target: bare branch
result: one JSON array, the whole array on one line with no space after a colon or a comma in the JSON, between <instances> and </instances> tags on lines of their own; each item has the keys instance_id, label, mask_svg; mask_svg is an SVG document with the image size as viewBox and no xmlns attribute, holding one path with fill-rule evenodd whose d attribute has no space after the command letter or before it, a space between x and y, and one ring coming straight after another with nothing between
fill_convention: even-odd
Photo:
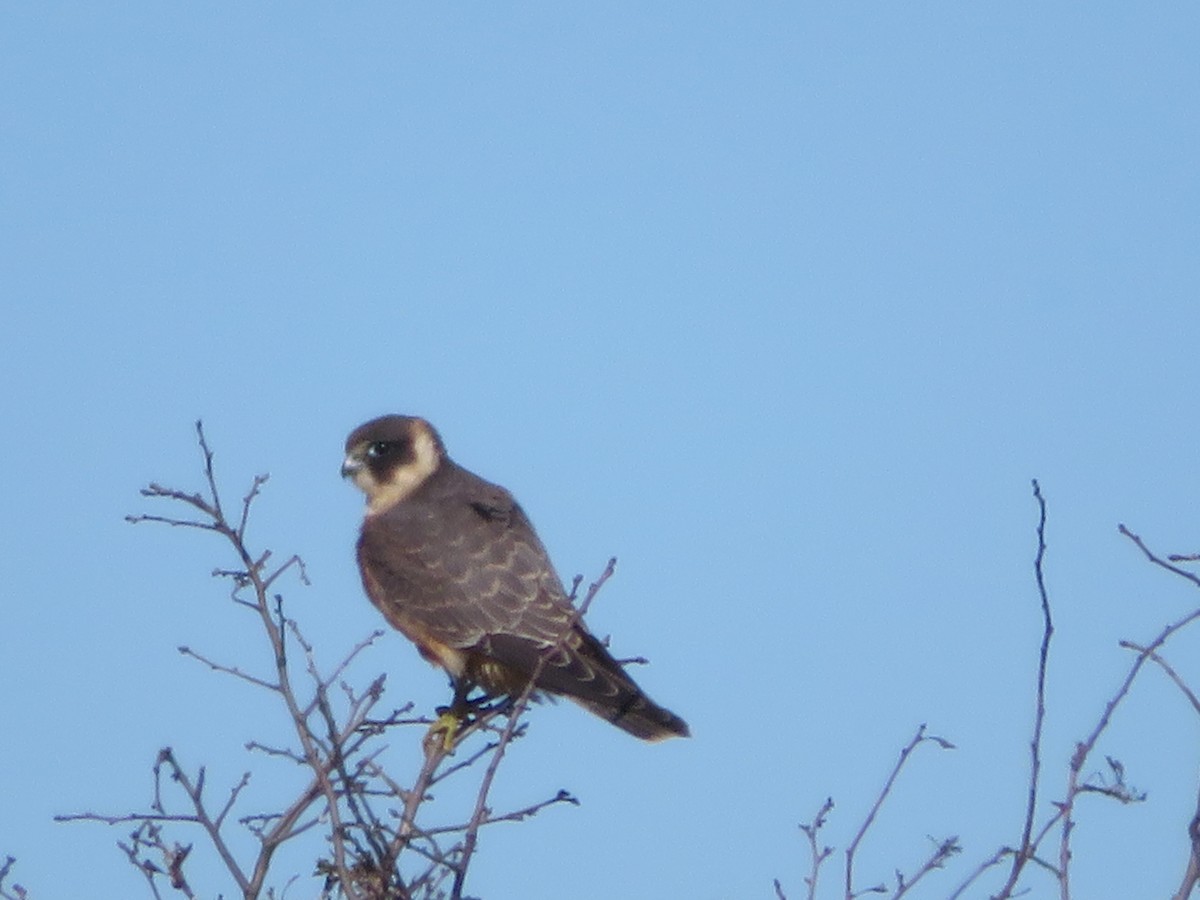
<instances>
[{"instance_id":1,"label":"bare branch","mask_svg":"<svg viewBox=\"0 0 1200 900\"><path fill-rule=\"evenodd\" d=\"M807 837L810 849L810 873L804 880L808 888L807 896L809 900L815 900L820 867L833 851L833 847L826 845L822 847L818 847L818 834L825 825L828 817L834 807L833 799L829 796L810 822L799 826Z\"/></svg>"},{"instance_id":2,"label":"bare branch","mask_svg":"<svg viewBox=\"0 0 1200 900\"><path fill-rule=\"evenodd\" d=\"M1186 900L1191 897L1200 879L1200 798L1198 798L1196 813L1188 824L1189 850L1188 861L1180 888L1173 896L1173 900Z\"/></svg>"},{"instance_id":3,"label":"bare branch","mask_svg":"<svg viewBox=\"0 0 1200 900\"><path fill-rule=\"evenodd\" d=\"M14 857L8 855L0 868L0 900L27 900L28 894L20 884L4 885L8 878L16 861Z\"/></svg>"},{"instance_id":4,"label":"bare branch","mask_svg":"<svg viewBox=\"0 0 1200 900\"><path fill-rule=\"evenodd\" d=\"M1001 898L1010 897L1026 865L1037 849L1032 839L1037 804L1041 764L1041 745L1045 715L1045 687L1050 645L1054 629L1044 576L1046 504L1038 482L1035 478L1032 482L1034 496L1038 505L1037 544L1034 571L1043 617L1043 630L1037 672L1036 699L1033 736L1030 743L1031 759L1029 785L1026 802L1026 810L1020 843L1012 856L1012 863L1007 880L997 896Z\"/></svg>"},{"instance_id":5,"label":"bare branch","mask_svg":"<svg viewBox=\"0 0 1200 900\"><path fill-rule=\"evenodd\" d=\"M183 655L193 658L215 671L225 673L271 691L279 691L278 685L248 674L235 667L227 666L216 662L186 646L178 646L178 651Z\"/></svg>"},{"instance_id":6,"label":"bare branch","mask_svg":"<svg viewBox=\"0 0 1200 900\"><path fill-rule=\"evenodd\" d=\"M239 542L244 541L251 506L254 500L259 494L261 488L269 479L268 473L254 476L251 488L243 498L242 511L239 522L235 530L236 538ZM211 467L209 471L211 482Z\"/></svg>"},{"instance_id":7,"label":"bare branch","mask_svg":"<svg viewBox=\"0 0 1200 900\"><path fill-rule=\"evenodd\" d=\"M109 815L92 812L82 812L84 813L58 814L53 817L53 821L66 823L71 822L88 821L111 825L139 822L166 822L198 824L199 820L195 815L148 812L117 815Z\"/></svg>"},{"instance_id":8,"label":"bare branch","mask_svg":"<svg viewBox=\"0 0 1200 900\"><path fill-rule=\"evenodd\" d=\"M865 820L846 851L845 882L845 898L852 900L857 895L853 888L853 873L854 859L859 845L870 827L891 790L900 772L912 751L920 744L927 741L936 743L943 749L954 749L954 745L943 738L925 734L926 724L921 724L913 738L901 751L897 762ZM879 888L870 888L871 892L878 892Z\"/></svg>"},{"instance_id":9,"label":"bare branch","mask_svg":"<svg viewBox=\"0 0 1200 900\"><path fill-rule=\"evenodd\" d=\"M956 836L939 841L934 841L935 848L928 859L911 878L906 880L898 870L896 874L898 884L896 892L892 896L892 900L898 900L902 897L932 871L943 868L947 860L962 851Z\"/></svg>"},{"instance_id":10,"label":"bare branch","mask_svg":"<svg viewBox=\"0 0 1200 900\"><path fill-rule=\"evenodd\" d=\"M566 790L559 790L555 796L507 813L493 816L488 814L480 821L479 827L505 822L518 822L523 821L551 806L563 803L578 806L580 801ZM451 834L464 832L471 823L462 823L431 828L421 832L426 836L434 836L442 834Z\"/></svg>"},{"instance_id":11,"label":"bare branch","mask_svg":"<svg viewBox=\"0 0 1200 900\"><path fill-rule=\"evenodd\" d=\"M282 564L271 574L264 579L264 585L268 588L281 576L294 567L298 569L298 577L301 583L306 586L311 585L303 559L298 555L294 555ZM265 564L266 557L264 554L263 561ZM377 632L379 635L383 632Z\"/></svg>"},{"instance_id":12,"label":"bare branch","mask_svg":"<svg viewBox=\"0 0 1200 900\"><path fill-rule=\"evenodd\" d=\"M165 765L169 768L171 778L181 786L193 805L196 821L205 830L212 845L222 860L227 870L245 894L249 886L248 879L222 835L219 824L210 817L202 798L204 782L204 768L200 769L196 782L192 782L177 761L171 748L165 748L160 752L155 768ZM240 791L240 785L235 790Z\"/></svg>"},{"instance_id":13,"label":"bare branch","mask_svg":"<svg viewBox=\"0 0 1200 900\"><path fill-rule=\"evenodd\" d=\"M1061 897L1066 900L1070 897L1069 866L1071 855L1071 836L1074 825L1071 815L1076 796L1086 788L1080 781L1080 775L1088 757L1111 721L1114 712L1128 694L1133 683L1146 661L1164 645L1174 634L1200 618L1200 607L1167 626L1147 645L1139 652L1125 678L1108 702L1097 724L1089 735L1077 745L1069 766L1067 793L1062 805L1062 831L1060 841L1058 866ZM1200 577L1159 557L1148 548L1139 536L1133 533L1122 524L1118 526L1119 532L1133 542L1152 563L1200 587Z\"/></svg>"},{"instance_id":14,"label":"bare branch","mask_svg":"<svg viewBox=\"0 0 1200 900\"><path fill-rule=\"evenodd\" d=\"M992 856L978 865L949 897L949 900L956 900L964 894L969 887L991 868L1001 863L1006 856L1016 853L1011 847L1002 847Z\"/></svg>"},{"instance_id":15,"label":"bare branch","mask_svg":"<svg viewBox=\"0 0 1200 900\"><path fill-rule=\"evenodd\" d=\"M118 841L118 847L125 853L128 860L143 876L156 900L161 900L161 895L157 886L156 878L162 874L162 870L150 860L141 858L140 846L141 842L140 837L142 829L133 833L133 844L128 844L122 841Z\"/></svg>"},{"instance_id":16,"label":"bare branch","mask_svg":"<svg viewBox=\"0 0 1200 900\"><path fill-rule=\"evenodd\" d=\"M1137 546L1151 563L1191 582L1200 588L1200 576L1173 564L1159 557L1149 549L1140 537L1132 532L1123 524L1118 524L1118 532L1128 538ZM1175 556L1168 559L1185 560L1190 560L1190 557L1183 557Z\"/></svg>"},{"instance_id":17,"label":"bare branch","mask_svg":"<svg viewBox=\"0 0 1200 900\"><path fill-rule=\"evenodd\" d=\"M138 826L121 848L157 899L169 892L194 897L183 870L193 846L170 842L162 835L165 826L200 827L206 842L222 860L244 900L284 896L265 884L277 849L286 842L322 826L330 859L318 861L318 873L326 877L323 897L350 900L423 900L446 895L448 885L458 899L481 827L501 822L519 822L554 804L578 802L566 791L519 809L494 814L487 806L487 796L506 746L526 731L520 720L530 696L477 703L470 721L459 728L450 742L434 731L426 734L424 762L411 788L405 787L378 762L385 748L377 739L396 726L431 725L427 718L410 715L411 702L382 715L373 712L383 697L385 678L381 674L362 690L344 680L350 665L384 633L378 630L355 645L327 675L321 672L312 643L285 613L283 596L275 590L280 578L293 570L302 584L310 583L302 558L294 555L275 567L270 550L251 550L246 541L254 504L262 496L269 477L257 475L243 496L234 523L225 517L211 450L200 421L195 430L202 457L205 487L202 492L186 492L151 483L141 495L183 504L189 511L181 516L149 514L127 516L131 523L151 522L217 533L227 541L237 562L213 569L213 576L230 580L229 598L240 608L253 610L275 667L270 677L249 674L243 666L219 662L184 645L180 653L282 699L297 741L247 741L244 748L306 767L311 777L285 808L239 815L235 812L249 792L249 772L231 787L216 809L205 796L205 769L201 766L192 778L168 748L160 752L153 768L153 798L147 810L120 815L81 813L57 818ZM487 761L470 819L457 825L422 830L416 817L432 785ZM226 830L231 819L258 839L257 855L243 864L234 857ZM612 559L569 624L573 627L614 569ZM401 871L401 856L417 860L417 872L410 878ZM440 843L443 835L462 835L462 842L447 850ZM451 752L476 740L462 760L450 762ZM297 677L297 648L304 657L306 677ZM174 785L182 792L186 808L177 809ZM10 867L0 868L0 889ZM576 579L572 601L582 580Z\"/></svg>"},{"instance_id":18,"label":"bare branch","mask_svg":"<svg viewBox=\"0 0 1200 900\"><path fill-rule=\"evenodd\" d=\"M1154 651L1130 641L1121 641L1119 645L1123 648L1133 650L1146 656L1161 667L1186 697L1196 713L1200 713L1200 700L1197 696L1182 679L1171 665L1162 657Z\"/></svg>"}]
</instances>

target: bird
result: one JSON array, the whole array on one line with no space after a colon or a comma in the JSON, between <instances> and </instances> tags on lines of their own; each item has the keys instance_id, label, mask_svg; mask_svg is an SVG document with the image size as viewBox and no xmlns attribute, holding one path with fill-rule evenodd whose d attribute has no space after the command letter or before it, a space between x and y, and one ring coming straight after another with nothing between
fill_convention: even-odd
<instances>
[{"instance_id":1,"label":"bird","mask_svg":"<svg viewBox=\"0 0 1200 900\"><path fill-rule=\"evenodd\" d=\"M691 734L685 720L651 700L581 620L526 513L507 489L488 481L452 461L435 427L421 417L385 414L354 429L346 440L342 474L366 494L366 508L355 551L365 593L390 624L415 644L422 657L449 673L458 706L475 687L489 698L519 697L525 690L566 697L636 737L652 742Z\"/></svg>"}]
</instances>

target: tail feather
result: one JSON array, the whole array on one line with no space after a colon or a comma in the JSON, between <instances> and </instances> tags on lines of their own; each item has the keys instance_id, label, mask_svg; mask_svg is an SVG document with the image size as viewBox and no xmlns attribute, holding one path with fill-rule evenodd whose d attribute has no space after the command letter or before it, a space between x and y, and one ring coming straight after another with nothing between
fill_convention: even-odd
<instances>
[{"instance_id":1,"label":"tail feather","mask_svg":"<svg viewBox=\"0 0 1200 900\"><path fill-rule=\"evenodd\" d=\"M644 740L655 742L674 737L690 737L690 729L684 720L669 710L654 703L639 690L632 703L625 710L611 704L575 696L570 697L581 706L634 736Z\"/></svg>"},{"instance_id":2,"label":"tail feather","mask_svg":"<svg viewBox=\"0 0 1200 900\"><path fill-rule=\"evenodd\" d=\"M486 643L479 647L493 660L500 660L517 672L539 671L535 687L541 690L569 698L588 710L638 738L650 741L657 741L676 736L690 736L690 730L682 718L651 701L602 644L589 633L580 628L569 643L541 659L546 647L507 635L490 635Z\"/></svg>"}]
</instances>

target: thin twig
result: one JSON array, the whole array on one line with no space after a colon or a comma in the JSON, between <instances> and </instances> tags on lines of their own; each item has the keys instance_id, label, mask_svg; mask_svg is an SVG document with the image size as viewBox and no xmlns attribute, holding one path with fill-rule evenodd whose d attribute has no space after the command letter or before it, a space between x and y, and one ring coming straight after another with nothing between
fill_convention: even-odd
<instances>
[{"instance_id":1,"label":"thin twig","mask_svg":"<svg viewBox=\"0 0 1200 900\"><path fill-rule=\"evenodd\" d=\"M819 847L817 838L820 831L825 825L828 817L834 807L833 798L828 797L809 824L800 824L800 829L804 832L808 840L810 851L810 871L804 880L808 888L807 896L808 900L815 900L819 873L822 864L833 853L833 848L827 845Z\"/></svg>"},{"instance_id":2,"label":"thin twig","mask_svg":"<svg viewBox=\"0 0 1200 900\"><path fill-rule=\"evenodd\" d=\"M1070 900L1069 866L1071 858L1071 836L1074 825L1071 815L1076 797L1083 791L1080 781L1080 774L1097 742L1110 723L1115 711L1128 694L1133 683L1146 661L1180 630L1200 618L1200 607L1167 626L1137 655L1121 685L1107 703L1098 722L1090 734L1076 746L1069 765L1066 797L1062 804L1062 831L1060 841L1058 867L1061 900ZM1121 524L1117 530L1133 542L1150 562L1200 587L1200 577L1161 558L1148 548L1141 538Z\"/></svg>"},{"instance_id":3,"label":"thin twig","mask_svg":"<svg viewBox=\"0 0 1200 900\"><path fill-rule=\"evenodd\" d=\"M1174 896L1174 900L1185 900L1190 897L1200 879L1200 799L1198 799L1197 811L1189 823L1187 830L1189 841L1188 860L1181 886ZM1159 654L1129 641L1122 641L1120 646L1138 652L1147 656L1162 668L1185 696L1195 711L1200 713L1200 700L1171 665ZM1173 556L1169 558L1176 561L1179 557ZM1188 561L1193 561L1193 557L1187 557Z\"/></svg>"},{"instance_id":4,"label":"thin twig","mask_svg":"<svg viewBox=\"0 0 1200 900\"><path fill-rule=\"evenodd\" d=\"M1006 856L1016 852L1011 847L1002 847L992 856L978 865L948 898L948 900L958 900L974 882L991 868L1001 863Z\"/></svg>"},{"instance_id":5,"label":"thin twig","mask_svg":"<svg viewBox=\"0 0 1200 900\"><path fill-rule=\"evenodd\" d=\"M1012 858L1012 863L1007 880L997 895L997 899L1011 896L1029 859L1036 853L1037 847L1032 842L1041 768L1040 752L1045 716L1045 688L1050 645L1054 629L1044 576L1046 504L1038 482L1035 478L1032 482L1034 496L1038 504L1037 549L1034 565L1035 578L1043 616L1043 630L1038 660L1034 727L1030 747L1031 758L1029 785L1021 840Z\"/></svg>"},{"instance_id":6,"label":"thin twig","mask_svg":"<svg viewBox=\"0 0 1200 900\"><path fill-rule=\"evenodd\" d=\"M241 517L235 531L236 537L239 542L244 541L251 506L263 486L269 479L269 474L261 474L254 477L251 488L243 498Z\"/></svg>"},{"instance_id":7,"label":"thin twig","mask_svg":"<svg viewBox=\"0 0 1200 900\"><path fill-rule=\"evenodd\" d=\"M943 749L954 749L954 744L940 737L925 734L926 724L921 724L913 738L901 751L897 762L865 820L846 851L845 882L845 900L853 900L856 895L853 886L853 872L854 858L860 843L875 819L910 754L920 744L927 741L935 742Z\"/></svg>"},{"instance_id":8,"label":"thin twig","mask_svg":"<svg viewBox=\"0 0 1200 900\"><path fill-rule=\"evenodd\" d=\"M178 651L183 655L193 658L213 670L221 673L228 674L273 692L279 691L279 685L267 681L242 671L238 668L221 664L214 661L187 646L178 646Z\"/></svg>"},{"instance_id":9,"label":"thin twig","mask_svg":"<svg viewBox=\"0 0 1200 900\"><path fill-rule=\"evenodd\" d=\"M1189 840L1189 854L1184 876L1179 890L1173 896L1173 900L1187 900L1192 894L1200 880L1200 798L1198 798L1196 812L1189 824L1187 829Z\"/></svg>"},{"instance_id":10,"label":"thin twig","mask_svg":"<svg viewBox=\"0 0 1200 900\"><path fill-rule=\"evenodd\" d=\"M478 827L484 827L494 824L505 822L518 822L523 821L537 814L548 807L563 803L578 806L580 801L566 790L559 790L555 796L537 802L522 808L498 815L485 815ZM427 837L448 834L462 833L472 823L468 822L435 827L424 830L422 834Z\"/></svg>"},{"instance_id":11,"label":"thin twig","mask_svg":"<svg viewBox=\"0 0 1200 900\"><path fill-rule=\"evenodd\" d=\"M16 861L11 855L6 857L5 861L0 867L0 900L27 900L28 895L25 889L19 884L13 884L10 888L5 886L5 882L8 878Z\"/></svg>"},{"instance_id":12,"label":"thin twig","mask_svg":"<svg viewBox=\"0 0 1200 900\"><path fill-rule=\"evenodd\" d=\"M1131 641L1122 640L1119 645L1123 648L1133 650L1146 656L1161 667L1185 696L1195 711L1200 714L1200 699L1183 680L1172 666L1162 657L1151 649L1143 647Z\"/></svg>"},{"instance_id":13,"label":"thin twig","mask_svg":"<svg viewBox=\"0 0 1200 900\"><path fill-rule=\"evenodd\" d=\"M910 879L905 879L899 871L896 872L898 885L897 889L893 894L891 900L899 900L933 870L943 868L947 860L962 851L956 836L939 841L935 841L935 848L931 855L916 873Z\"/></svg>"}]
</instances>

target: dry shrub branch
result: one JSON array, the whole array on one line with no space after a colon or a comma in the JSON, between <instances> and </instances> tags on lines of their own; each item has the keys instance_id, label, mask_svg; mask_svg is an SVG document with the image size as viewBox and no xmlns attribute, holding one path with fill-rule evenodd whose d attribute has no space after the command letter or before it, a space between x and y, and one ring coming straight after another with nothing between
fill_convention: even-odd
<instances>
[{"instance_id":1,"label":"dry shrub branch","mask_svg":"<svg viewBox=\"0 0 1200 900\"><path fill-rule=\"evenodd\" d=\"M1114 756L1106 755L1104 773L1083 776L1114 716L1148 661L1158 666L1177 687L1192 710L1200 715L1200 698L1161 654L1165 645L1200 617L1200 606L1171 622L1146 645L1124 640L1119 645L1135 654L1123 679L1106 701L1093 728L1076 745L1065 768L1065 788L1048 804L1043 797L1044 776L1043 743L1047 714L1046 691L1054 626L1045 576L1047 505L1036 479L1032 488L1038 511L1036 551L1033 568L1043 622L1037 659L1029 774L1018 840L995 850L972 867L963 880L946 894L951 900L967 896L987 896L994 900L1006 900L1045 889L1047 878L1061 900L1072 898L1073 835L1080 797L1093 794L1125 804L1143 802L1146 796L1128 783L1124 765ZM904 749L884 788L848 845L842 895L847 900L874 893L902 898L923 878L943 867L962 850L957 838L932 839L933 852L909 877L896 868L894 886L880 883L864 888L855 883L856 852L887 798L909 755L922 741L933 740L947 750L953 746L943 739L925 735L924 724ZM809 873L803 878L808 900L815 900L821 868L835 850L818 840L835 805L828 798L810 822L799 826L808 841ZM1200 563L1200 554L1161 556L1150 549L1139 536L1120 524L1119 533L1133 543L1150 562L1200 589L1200 575L1188 567ZM1200 879L1200 799L1195 814L1185 826L1188 838L1181 883L1172 900L1189 898ZM1004 880L995 888L982 894L984 877L1006 863ZM776 900L788 900L782 883L776 878L774 885Z\"/></svg>"},{"instance_id":2,"label":"dry shrub branch","mask_svg":"<svg viewBox=\"0 0 1200 900\"><path fill-rule=\"evenodd\" d=\"M519 822L552 805L577 802L566 790L522 808L496 814L488 805L489 791L508 747L525 733L523 718L530 691L515 699L475 703L472 716L451 733L432 727L434 720L412 714L412 704L386 709L384 675L356 687L348 674L359 655L383 633L376 632L355 645L330 671L323 671L299 623L287 614L281 583L286 574L308 584L303 561L295 555L276 565L269 550L250 549L246 540L247 523L267 478L258 475L230 518L214 472L214 456L199 422L196 435L203 458L205 489L195 494L151 483L141 495L173 505L183 513L128 516L131 523L153 523L214 533L234 552L235 567L215 569L214 576L230 581L233 604L248 612L263 638L271 674L262 676L184 646L179 651L209 668L272 695L286 709L292 735L278 742L251 740L245 746L251 753L307 771L306 784L287 804L268 812L246 812L253 780L251 770L229 787L209 786L205 767L186 766L172 748L161 749L154 764L152 797L146 808L122 814L81 813L58 817L64 821L87 821L134 827L117 845L143 878L153 898L202 896L192 883L188 864L198 843L218 858L226 874L244 899L280 898L301 876L276 872L273 863L282 845L308 838L321 897L354 900L463 899L467 874L483 828L501 822ZM385 762L386 739L400 729L417 729L424 753L418 773L406 779L389 771ZM451 779L477 779L470 811L431 811L431 790ZM613 559L579 604L580 616L613 572ZM246 832L253 836L253 852L239 851ZM15 885L0 897L25 898ZM0 868L0 891L11 866Z\"/></svg>"}]
</instances>

